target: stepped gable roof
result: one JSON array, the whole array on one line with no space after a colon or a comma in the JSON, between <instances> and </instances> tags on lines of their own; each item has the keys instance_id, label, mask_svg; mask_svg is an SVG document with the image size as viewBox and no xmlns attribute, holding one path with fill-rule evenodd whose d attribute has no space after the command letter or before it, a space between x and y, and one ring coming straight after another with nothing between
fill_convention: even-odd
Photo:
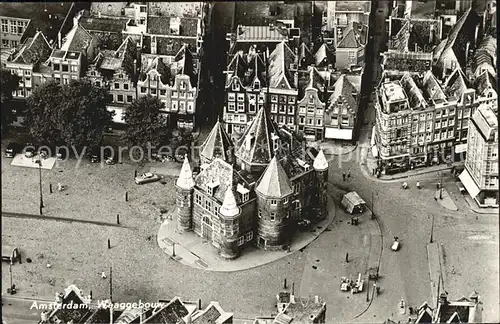
<instances>
[{"instance_id":1,"label":"stepped gable roof","mask_svg":"<svg viewBox=\"0 0 500 324\"><path fill-rule=\"evenodd\" d=\"M425 108L428 106L426 101L421 91L413 79L409 72L405 72L403 76L400 81L403 88L406 93L411 108Z\"/></svg>"},{"instance_id":2,"label":"stepped gable roof","mask_svg":"<svg viewBox=\"0 0 500 324\"><path fill-rule=\"evenodd\" d=\"M342 40L338 43L337 48L358 48L361 46L365 46L367 42L368 32L368 28L367 26L357 22L352 22L345 32L345 35Z\"/></svg>"},{"instance_id":3,"label":"stepped gable roof","mask_svg":"<svg viewBox=\"0 0 500 324\"><path fill-rule=\"evenodd\" d=\"M341 98L346 101L350 108L355 111L357 108L356 100L353 96L353 93L358 93L357 89L355 88L347 78L345 74L342 74L339 78L334 85L334 90L332 94L329 99L330 106L336 102Z\"/></svg>"},{"instance_id":4,"label":"stepped gable roof","mask_svg":"<svg viewBox=\"0 0 500 324\"><path fill-rule=\"evenodd\" d=\"M153 315L146 319L143 323L149 323L153 324L160 323L171 324L169 323L182 324L186 324L184 318L190 313L182 301L177 297L176 297L166 305L162 306L157 312L153 313Z\"/></svg>"},{"instance_id":5,"label":"stepped gable roof","mask_svg":"<svg viewBox=\"0 0 500 324\"><path fill-rule=\"evenodd\" d=\"M238 208L237 204L233 190L233 186L228 186L225 193L222 205L219 211L219 213L223 216L227 218L229 217L233 217L237 216L240 212L239 208Z\"/></svg>"},{"instance_id":6,"label":"stepped gable roof","mask_svg":"<svg viewBox=\"0 0 500 324\"><path fill-rule=\"evenodd\" d=\"M116 319L114 323L117 324L129 324L136 320L138 320L142 314L146 319L148 317L146 316L151 316L152 310L148 312L147 312L141 307L128 307L128 308L124 310L122 314L118 317Z\"/></svg>"},{"instance_id":7,"label":"stepped gable roof","mask_svg":"<svg viewBox=\"0 0 500 324\"><path fill-rule=\"evenodd\" d=\"M217 122L202 145L200 151L200 155L208 159L212 160L215 158L220 158L228 162L233 160L232 152L233 148L233 144L229 136L222 125L218 120Z\"/></svg>"},{"instance_id":8,"label":"stepped gable roof","mask_svg":"<svg viewBox=\"0 0 500 324\"><path fill-rule=\"evenodd\" d=\"M70 307L62 307L58 308L55 308L48 317L50 323L55 323L59 320L65 323L72 321L76 323L82 322L89 318L93 314L88 307L80 307L76 308ZM63 296L61 302L62 305L83 305L87 304L84 300L79 289L75 285L71 285L66 288Z\"/></svg>"},{"instance_id":9,"label":"stepped gable roof","mask_svg":"<svg viewBox=\"0 0 500 324\"><path fill-rule=\"evenodd\" d=\"M461 69L462 68L457 68L448 78L445 84L445 92L447 96L457 98L461 98L464 91L470 87L469 81Z\"/></svg>"},{"instance_id":10,"label":"stepped gable roof","mask_svg":"<svg viewBox=\"0 0 500 324\"><path fill-rule=\"evenodd\" d=\"M251 164L268 164L274 155L272 135L279 137L278 127L276 125L271 119L263 107L259 109L259 110L256 116L244 132L236 146L235 155L240 158L245 162Z\"/></svg>"},{"instance_id":11,"label":"stepped gable roof","mask_svg":"<svg viewBox=\"0 0 500 324\"><path fill-rule=\"evenodd\" d=\"M318 171L323 171L327 169L328 169L329 165L327 160L322 149L320 149L314 160L313 164L313 168Z\"/></svg>"},{"instance_id":12,"label":"stepped gable roof","mask_svg":"<svg viewBox=\"0 0 500 324\"><path fill-rule=\"evenodd\" d=\"M496 63L497 57L497 43L496 38L490 35L487 35L481 42L478 48L478 50L485 51L493 58Z\"/></svg>"},{"instance_id":13,"label":"stepped gable roof","mask_svg":"<svg viewBox=\"0 0 500 324\"><path fill-rule=\"evenodd\" d=\"M487 36L480 44L474 56L473 61L473 69L477 68L480 64L486 63L490 65L496 69L497 53L496 55L497 47L495 38L491 36Z\"/></svg>"},{"instance_id":14,"label":"stepped gable roof","mask_svg":"<svg viewBox=\"0 0 500 324\"><path fill-rule=\"evenodd\" d=\"M318 96L323 103L325 99L324 96L325 86L327 86L326 81L316 68L312 66L309 66L307 75L305 76L303 81L299 80L301 94L302 99L307 89L316 89L318 92Z\"/></svg>"},{"instance_id":15,"label":"stepped gable roof","mask_svg":"<svg viewBox=\"0 0 500 324\"><path fill-rule=\"evenodd\" d=\"M183 74L189 76L190 78L191 85L196 85L197 78L197 74L195 73L193 61L194 61L193 53L190 51L188 46L185 43L174 58L175 64L171 65L176 67L175 75L179 74Z\"/></svg>"},{"instance_id":16,"label":"stepped gable roof","mask_svg":"<svg viewBox=\"0 0 500 324\"><path fill-rule=\"evenodd\" d=\"M270 87L274 88L287 89L295 89L294 78L292 72L290 72L290 65L295 62L295 55L291 49L283 41L277 45L274 51L270 54L269 61L269 81Z\"/></svg>"},{"instance_id":17,"label":"stepped gable roof","mask_svg":"<svg viewBox=\"0 0 500 324\"><path fill-rule=\"evenodd\" d=\"M423 78L422 83L422 91L425 96L427 100L431 101L442 100L446 100L447 96L444 91L437 79L431 71L427 71Z\"/></svg>"},{"instance_id":18,"label":"stepped gable roof","mask_svg":"<svg viewBox=\"0 0 500 324\"><path fill-rule=\"evenodd\" d=\"M77 23L66 36L60 49L61 51L65 51L78 52L85 51L90 44L92 40L92 35L84 28L78 23Z\"/></svg>"},{"instance_id":19,"label":"stepped gable roof","mask_svg":"<svg viewBox=\"0 0 500 324\"><path fill-rule=\"evenodd\" d=\"M48 42L43 33L38 31L33 38L27 38L15 51L12 56L13 57L12 62L18 63L29 64L34 64L40 62L45 62L50 55L52 50Z\"/></svg>"},{"instance_id":20,"label":"stepped gable roof","mask_svg":"<svg viewBox=\"0 0 500 324\"><path fill-rule=\"evenodd\" d=\"M182 189L187 189L185 190L191 189L194 185L195 183L193 179L193 175L191 167L188 160L187 155L186 155L178 178L175 185Z\"/></svg>"},{"instance_id":21,"label":"stepped gable roof","mask_svg":"<svg viewBox=\"0 0 500 324\"><path fill-rule=\"evenodd\" d=\"M259 180L255 190L261 194L267 197L276 198L281 198L293 194L291 182L281 164L278 160L276 156L274 156Z\"/></svg>"},{"instance_id":22,"label":"stepped gable roof","mask_svg":"<svg viewBox=\"0 0 500 324\"><path fill-rule=\"evenodd\" d=\"M234 190L237 184L235 180L240 179L237 176L237 172L233 169L232 165L219 158L215 158L211 163L196 176L195 181L195 186L205 192L209 187L213 188L213 196L222 204L224 201L228 188ZM240 198L238 194L235 198L237 204L240 203Z\"/></svg>"},{"instance_id":23,"label":"stepped gable roof","mask_svg":"<svg viewBox=\"0 0 500 324\"><path fill-rule=\"evenodd\" d=\"M231 80L233 76L236 76L242 81L245 75L245 72L248 68L246 61L243 56L243 53L239 52L234 55L229 64L227 68L228 73L225 86L227 87L231 84Z\"/></svg>"},{"instance_id":24,"label":"stepped gable roof","mask_svg":"<svg viewBox=\"0 0 500 324\"><path fill-rule=\"evenodd\" d=\"M476 90L478 95L483 95L486 89L492 88L496 93L497 91L497 81L495 77L488 71L484 71L482 74L477 77L474 83L474 87Z\"/></svg>"}]
</instances>

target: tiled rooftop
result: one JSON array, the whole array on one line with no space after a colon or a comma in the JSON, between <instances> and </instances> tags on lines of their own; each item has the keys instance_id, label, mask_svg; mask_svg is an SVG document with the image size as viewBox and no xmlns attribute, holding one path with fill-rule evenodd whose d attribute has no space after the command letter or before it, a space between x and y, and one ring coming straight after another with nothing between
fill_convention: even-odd
<instances>
[{"instance_id":1,"label":"tiled rooftop","mask_svg":"<svg viewBox=\"0 0 500 324\"><path fill-rule=\"evenodd\" d=\"M280 19L293 20L295 15L295 4L288 4L281 2L280 3L268 1L237 1L235 8L235 18L234 20L235 26L242 25L265 26Z\"/></svg>"},{"instance_id":2,"label":"tiled rooftop","mask_svg":"<svg viewBox=\"0 0 500 324\"><path fill-rule=\"evenodd\" d=\"M120 33L125 29L128 19L101 18L91 17L82 17L79 21L84 28L89 31L99 31L116 33Z\"/></svg>"},{"instance_id":3,"label":"tiled rooftop","mask_svg":"<svg viewBox=\"0 0 500 324\"><path fill-rule=\"evenodd\" d=\"M261 26L239 26L236 33L238 41L245 41L262 40L277 41L288 40L287 29L280 29L279 27Z\"/></svg>"}]
</instances>

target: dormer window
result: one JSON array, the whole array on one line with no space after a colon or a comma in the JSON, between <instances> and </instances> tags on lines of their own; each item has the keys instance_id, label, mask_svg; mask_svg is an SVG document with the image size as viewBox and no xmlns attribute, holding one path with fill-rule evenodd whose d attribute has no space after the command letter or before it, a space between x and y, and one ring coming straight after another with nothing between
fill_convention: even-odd
<instances>
[{"instance_id":1,"label":"dormer window","mask_svg":"<svg viewBox=\"0 0 500 324\"><path fill-rule=\"evenodd\" d=\"M256 79L253 86L254 90L259 90L260 88L260 82L257 80Z\"/></svg>"},{"instance_id":2,"label":"dormer window","mask_svg":"<svg viewBox=\"0 0 500 324\"><path fill-rule=\"evenodd\" d=\"M276 219L276 213L272 212L270 214L270 219L271 221L275 221Z\"/></svg>"},{"instance_id":3,"label":"dormer window","mask_svg":"<svg viewBox=\"0 0 500 324\"><path fill-rule=\"evenodd\" d=\"M271 206L276 206L277 204L277 200L275 199L271 199L270 202Z\"/></svg>"},{"instance_id":4,"label":"dormer window","mask_svg":"<svg viewBox=\"0 0 500 324\"><path fill-rule=\"evenodd\" d=\"M247 202L249 199L249 190L242 185L240 184L238 184L237 187L237 191L240 195L242 203L243 202Z\"/></svg>"},{"instance_id":5,"label":"dormer window","mask_svg":"<svg viewBox=\"0 0 500 324\"><path fill-rule=\"evenodd\" d=\"M219 182L218 181L214 181L207 184L207 191L209 195L213 196L217 187L219 186Z\"/></svg>"},{"instance_id":6,"label":"dormer window","mask_svg":"<svg viewBox=\"0 0 500 324\"><path fill-rule=\"evenodd\" d=\"M232 83L232 90L235 91L239 91L240 89L239 85L237 81L236 81Z\"/></svg>"}]
</instances>

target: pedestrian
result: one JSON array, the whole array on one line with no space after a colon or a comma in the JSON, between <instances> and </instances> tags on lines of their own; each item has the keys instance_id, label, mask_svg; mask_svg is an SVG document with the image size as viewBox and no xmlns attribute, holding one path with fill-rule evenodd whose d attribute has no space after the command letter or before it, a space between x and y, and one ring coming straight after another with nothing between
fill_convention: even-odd
<instances>
[{"instance_id":1,"label":"pedestrian","mask_svg":"<svg viewBox=\"0 0 500 324\"><path fill-rule=\"evenodd\" d=\"M380 288L378 285L376 288L376 291L377 297L380 293Z\"/></svg>"},{"instance_id":2,"label":"pedestrian","mask_svg":"<svg viewBox=\"0 0 500 324\"><path fill-rule=\"evenodd\" d=\"M346 179L346 175L345 172L342 172L343 181L347 180Z\"/></svg>"},{"instance_id":3,"label":"pedestrian","mask_svg":"<svg viewBox=\"0 0 500 324\"><path fill-rule=\"evenodd\" d=\"M47 268L51 268L52 266L48 260L46 266Z\"/></svg>"},{"instance_id":4,"label":"pedestrian","mask_svg":"<svg viewBox=\"0 0 500 324\"><path fill-rule=\"evenodd\" d=\"M105 272L102 272L101 274L101 278L104 279L106 279L107 278Z\"/></svg>"},{"instance_id":5,"label":"pedestrian","mask_svg":"<svg viewBox=\"0 0 500 324\"><path fill-rule=\"evenodd\" d=\"M439 190L441 186L441 182L438 182L436 186L438 190Z\"/></svg>"},{"instance_id":6,"label":"pedestrian","mask_svg":"<svg viewBox=\"0 0 500 324\"><path fill-rule=\"evenodd\" d=\"M348 169L347 178L350 178L351 174L349 173L351 172L350 168Z\"/></svg>"}]
</instances>

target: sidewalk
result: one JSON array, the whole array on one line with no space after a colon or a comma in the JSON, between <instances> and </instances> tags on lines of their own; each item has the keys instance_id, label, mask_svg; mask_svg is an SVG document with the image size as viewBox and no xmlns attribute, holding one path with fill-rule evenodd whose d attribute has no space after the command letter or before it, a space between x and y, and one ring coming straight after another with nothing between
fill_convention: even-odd
<instances>
[{"instance_id":1,"label":"sidewalk","mask_svg":"<svg viewBox=\"0 0 500 324\"><path fill-rule=\"evenodd\" d=\"M434 198L442 207L454 211L458 211L458 208L454 201L450 196L450 195L446 189L447 188L443 188L442 191L442 196L439 189L435 191ZM441 200L440 196L441 197L443 198Z\"/></svg>"},{"instance_id":2,"label":"sidewalk","mask_svg":"<svg viewBox=\"0 0 500 324\"><path fill-rule=\"evenodd\" d=\"M479 207L476 201L467 193L466 192L463 196L465 201L466 201L472 211L478 214L491 214L498 215L499 213L499 208L491 208L493 207L483 208Z\"/></svg>"},{"instance_id":3,"label":"sidewalk","mask_svg":"<svg viewBox=\"0 0 500 324\"><path fill-rule=\"evenodd\" d=\"M290 252L282 251L266 251L250 246L246 248L236 260L224 260L218 255L217 250L211 243L192 232L180 233L177 230L176 218L175 211L168 215L166 219L160 227L157 236L157 241L159 246L168 256L185 265L198 269L221 272L230 272L248 269L260 266L275 261L301 249L305 247L317 238L333 221L336 215L333 197L330 197L328 204L328 218L315 225L315 228L306 232L298 232L291 245Z\"/></svg>"}]
</instances>

